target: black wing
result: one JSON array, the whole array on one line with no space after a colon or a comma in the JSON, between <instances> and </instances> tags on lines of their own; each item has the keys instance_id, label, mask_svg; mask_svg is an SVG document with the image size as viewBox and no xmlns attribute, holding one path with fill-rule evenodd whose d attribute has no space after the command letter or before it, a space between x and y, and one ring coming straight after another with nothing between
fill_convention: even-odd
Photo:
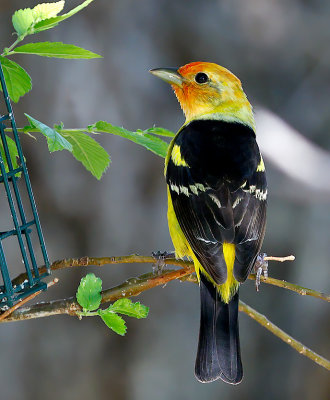
<instances>
[{"instance_id":1,"label":"black wing","mask_svg":"<svg viewBox=\"0 0 330 400\"><path fill-rule=\"evenodd\" d=\"M242 125L215 121L197 121L191 123L180 132L175 141L180 148L181 154L188 166L175 165L171 157L168 164L166 176L170 191L174 209L181 228L200 263L217 284L225 283L227 276L227 270L224 260L222 246L224 242L235 244L236 255L234 266L234 274L236 279L241 282L246 279L254 264L262 243L265 228L266 212L266 183L264 171L257 171L261 159L253 130Z\"/></svg>"}]
</instances>

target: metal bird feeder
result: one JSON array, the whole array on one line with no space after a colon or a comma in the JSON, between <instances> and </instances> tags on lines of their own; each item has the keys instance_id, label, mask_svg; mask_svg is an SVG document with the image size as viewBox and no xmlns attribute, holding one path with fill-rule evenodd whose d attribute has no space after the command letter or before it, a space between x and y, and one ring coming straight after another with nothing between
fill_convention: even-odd
<instances>
[{"instance_id":1,"label":"metal bird feeder","mask_svg":"<svg viewBox=\"0 0 330 400\"><path fill-rule=\"evenodd\" d=\"M29 177L18 135L14 116L0 61L0 77L3 95L4 103L0 100L0 132L1 140L0 145L1 149L0 156L0 190L1 212L8 212L8 223L5 231L3 224L4 216L0 222L0 264L2 279L0 283L0 308L11 307L19 300L37 291L47 289L47 284L41 279L50 274L49 261ZM16 255L19 254L25 269L17 270L17 266L8 265L9 254L7 248ZM23 283L16 285L12 283L11 273L16 268L15 275L26 271L26 278ZM37 262L39 258L46 267L46 273L39 273ZM10 152L16 146L18 157L12 158ZM9 134L4 133L6 128L10 130ZM10 240L11 246L6 245ZM8 205L9 209L5 210Z\"/></svg>"}]
</instances>

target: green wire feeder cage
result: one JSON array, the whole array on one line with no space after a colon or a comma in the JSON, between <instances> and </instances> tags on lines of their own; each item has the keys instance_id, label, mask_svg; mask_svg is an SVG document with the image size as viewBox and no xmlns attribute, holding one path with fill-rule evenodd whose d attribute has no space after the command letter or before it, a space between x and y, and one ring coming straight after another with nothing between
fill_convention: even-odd
<instances>
[{"instance_id":1,"label":"green wire feeder cage","mask_svg":"<svg viewBox=\"0 0 330 400\"><path fill-rule=\"evenodd\" d=\"M0 219L0 263L2 278L0 282L0 308L11 307L19 300L39 290L46 290L47 284L41 279L50 274L49 261L29 177L18 135L14 116L4 78L2 67L0 61L0 77L4 101L4 105L0 100L0 133L1 137L0 148L0 196L4 197L1 201L1 213L4 213L8 201L10 213L8 230L3 230L3 218ZM25 281L18 285L13 285L8 265L9 252L4 251L8 248L16 253L20 252L25 271L15 271L15 277L17 273L26 272L27 277ZM39 258L46 267L46 273L39 274L37 262ZM15 145L17 149L17 158L13 159L9 153ZM13 134L5 135L5 128L10 128ZM10 265L12 272L17 266ZM24 209L22 199L27 204ZM9 241L11 242L11 247L6 246Z\"/></svg>"}]
</instances>

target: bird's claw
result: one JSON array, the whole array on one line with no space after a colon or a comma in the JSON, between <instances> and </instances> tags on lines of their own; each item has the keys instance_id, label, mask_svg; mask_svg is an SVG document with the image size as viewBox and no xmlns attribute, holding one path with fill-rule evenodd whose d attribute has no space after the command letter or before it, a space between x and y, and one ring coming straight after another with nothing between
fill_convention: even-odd
<instances>
[{"instance_id":1,"label":"bird's claw","mask_svg":"<svg viewBox=\"0 0 330 400\"><path fill-rule=\"evenodd\" d=\"M152 266L153 272L153 273L157 273L156 272L160 275L166 265L166 259L173 258L175 257L175 253L174 252L170 252L164 251L165 252L158 251L156 252L152 252L152 256L154 257L155 261Z\"/></svg>"},{"instance_id":2,"label":"bird's claw","mask_svg":"<svg viewBox=\"0 0 330 400\"><path fill-rule=\"evenodd\" d=\"M265 253L260 253L257 257L257 259L254 267L256 275L256 279L255 283L256 287L256 291L259 291L259 287L261 282L261 277L263 274L266 279L268 276L268 261L264 258L268 255Z\"/></svg>"}]
</instances>

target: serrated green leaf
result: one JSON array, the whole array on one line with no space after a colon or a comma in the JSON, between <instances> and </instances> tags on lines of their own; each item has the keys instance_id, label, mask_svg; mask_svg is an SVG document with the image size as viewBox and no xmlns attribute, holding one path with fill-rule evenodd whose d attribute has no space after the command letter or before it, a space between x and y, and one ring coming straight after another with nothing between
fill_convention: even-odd
<instances>
[{"instance_id":1,"label":"serrated green leaf","mask_svg":"<svg viewBox=\"0 0 330 400\"><path fill-rule=\"evenodd\" d=\"M31 90L32 86L31 79L27 72L18 64L4 57L0 56L2 66L8 92L9 95L12 100L17 103L20 97L24 95ZM1 84L0 87L1 90Z\"/></svg>"},{"instance_id":2,"label":"serrated green leaf","mask_svg":"<svg viewBox=\"0 0 330 400\"><path fill-rule=\"evenodd\" d=\"M153 127L143 131L146 133L155 134L160 136L169 137L174 137L175 135L175 133L164 128L160 127Z\"/></svg>"},{"instance_id":3,"label":"serrated green leaf","mask_svg":"<svg viewBox=\"0 0 330 400\"><path fill-rule=\"evenodd\" d=\"M84 59L101 58L101 56L97 54L74 45L69 44L65 44L61 42L39 42L37 43L30 43L17 47L13 51L13 53L30 54L41 56L57 58L72 59Z\"/></svg>"},{"instance_id":4,"label":"serrated green leaf","mask_svg":"<svg viewBox=\"0 0 330 400\"><path fill-rule=\"evenodd\" d=\"M114 312L122 314L139 319L148 317L147 316L149 311L148 307L138 302L133 303L130 299L126 298L123 298L118 300L111 305L110 305L108 309Z\"/></svg>"},{"instance_id":5,"label":"serrated green leaf","mask_svg":"<svg viewBox=\"0 0 330 400\"><path fill-rule=\"evenodd\" d=\"M120 136L140 145L144 147L158 155L165 158L167 153L168 144L164 141L158 138L151 135L140 132L135 132L129 131L123 128L116 126L104 121L97 121L93 127L94 129Z\"/></svg>"},{"instance_id":6,"label":"serrated green leaf","mask_svg":"<svg viewBox=\"0 0 330 400\"><path fill-rule=\"evenodd\" d=\"M124 336L127 330L127 328L125 322L122 317L112 312L107 309L108 310L98 310L99 315L107 326L118 334L122 336Z\"/></svg>"},{"instance_id":7,"label":"serrated green leaf","mask_svg":"<svg viewBox=\"0 0 330 400\"><path fill-rule=\"evenodd\" d=\"M19 36L25 35L28 31L29 29L32 25L34 21L33 13L31 9L29 8L25 8L27 9L22 9L18 10L13 14L12 18L12 22L15 30Z\"/></svg>"},{"instance_id":8,"label":"serrated green leaf","mask_svg":"<svg viewBox=\"0 0 330 400\"><path fill-rule=\"evenodd\" d=\"M55 130L37 120L25 113L25 115L29 121L32 126L36 128L46 137L49 151L51 152L58 151L65 149L71 152L74 150L70 142L66 139L59 133Z\"/></svg>"},{"instance_id":9,"label":"serrated green leaf","mask_svg":"<svg viewBox=\"0 0 330 400\"><path fill-rule=\"evenodd\" d=\"M63 0L53 3L47 3L39 4L32 9L28 8L18 10L13 14L12 18L12 22L15 29L19 36L24 36L31 33L34 33L34 25L39 22L51 18L56 17L59 12L63 9L65 2Z\"/></svg>"},{"instance_id":10,"label":"serrated green leaf","mask_svg":"<svg viewBox=\"0 0 330 400\"><path fill-rule=\"evenodd\" d=\"M82 278L77 291L76 296L78 302L83 309L88 311L92 311L96 310L100 306L102 297L101 295L102 287L102 280L97 277L93 273L89 273L89 274Z\"/></svg>"},{"instance_id":11,"label":"serrated green leaf","mask_svg":"<svg viewBox=\"0 0 330 400\"><path fill-rule=\"evenodd\" d=\"M65 2L65 1L62 0L57 2L51 3L45 3L39 4L32 9L32 11L34 19L34 23L36 23L43 20L51 18L56 17L59 12L63 10Z\"/></svg>"},{"instance_id":12,"label":"serrated green leaf","mask_svg":"<svg viewBox=\"0 0 330 400\"><path fill-rule=\"evenodd\" d=\"M97 179L101 179L102 175L108 167L110 163L110 156L99 143L85 133L81 132L75 132L73 133L63 133L62 135L71 143L72 147L72 153L74 157L84 165L86 169L92 173Z\"/></svg>"},{"instance_id":13,"label":"serrated green leaf","mask_svg":"<svg viewBox=\"0 0 330 400\"><path fill-rule=\"evenodd\" d=\"M35 24L34 27L34 31L35 33L50 29L56 26L60 22L72 16L90 4L90 3L95 0L87 0L83 2L83 3L69 11L69 12L60 16L55 17L46 19Z\"/></svg>"},{"instance_id":14,"label":"serrated green leaf","mask_svg":"<svg viewBox=\"0 0 330 400\"><path fill-rule=\"evenodd\" d=\"M6 137L8 148L13 169L15 169L19 167L18 160L18 156L19 158L17 147L14 140L12 139L7 135L6 136ZM1 156L4 162L6 172L8 172L9 168L2 141L0 141L0 148ZM18 178L21 174L20 172L16 174L15 174Z\"/></svg>"}]
</instances>

